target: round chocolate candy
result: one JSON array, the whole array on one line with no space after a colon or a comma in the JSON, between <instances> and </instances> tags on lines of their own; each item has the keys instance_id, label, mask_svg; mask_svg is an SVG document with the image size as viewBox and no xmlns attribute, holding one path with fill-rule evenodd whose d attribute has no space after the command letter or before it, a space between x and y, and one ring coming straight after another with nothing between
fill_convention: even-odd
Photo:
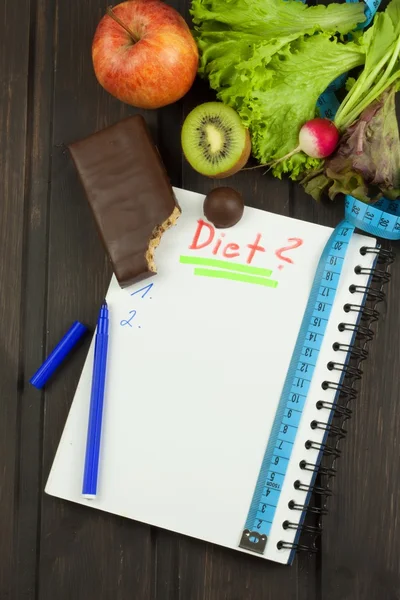
<instances>
[{"instance_id":1,"label":"round chocolate candy","mask_svg":"<svg viewBox=\"0 0 400 600\"><path fill-rule=\"evenodd\" d=\"M205 217L217 228L229 228L236 224L242 217L244 210L244 203L242 195L234 189L229 187L219 187L212 190L205 198L203 208Z\"/></svg>"}]
</instances>

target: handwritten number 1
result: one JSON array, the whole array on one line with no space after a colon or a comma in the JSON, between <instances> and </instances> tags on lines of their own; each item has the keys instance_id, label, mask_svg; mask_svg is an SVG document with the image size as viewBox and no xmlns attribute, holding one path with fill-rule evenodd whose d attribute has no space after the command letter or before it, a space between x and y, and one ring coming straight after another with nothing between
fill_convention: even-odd
<instances>
[{"instance_id":1,"label":"handwritten number 1","mask_svg":"<svg viewBox=\"0 0 400 600\"><path fill-rule=\"evenodd\" d=\"M154 284L152 283L148 285L139 289L129 295L133 296L140 293L140 292L144 292L141 296L141 298L144 298L153 286Z\"/></svg>"},{"instance_id":2,"label":"handwritten number 1","mask_svg":"<svg viewBox=\"0 0 400 600\"><path fill-rule=\"evenodd\" d=\"M154 284L150 282L150 284L139 289L129 295L133 296L137 294L141 294L141 298L143 299L148 293L150 291ZM136 315L137 311L134 309L130 311L129 312L130 317L128 319L124 319L120 321L120 325L122 326L126 326L127 325L131 328L133 327L131 323L131 322L134 318Z\"/></svg>"}]
</instances>

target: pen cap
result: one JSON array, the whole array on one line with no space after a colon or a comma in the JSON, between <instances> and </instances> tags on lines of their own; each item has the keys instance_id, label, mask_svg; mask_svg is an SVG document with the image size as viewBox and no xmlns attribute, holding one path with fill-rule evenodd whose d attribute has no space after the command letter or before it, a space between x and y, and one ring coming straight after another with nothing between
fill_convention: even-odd
<instances>
[{"instance_id":1,"label":"pen cap","mask_svg":"<svg viewBox=\"0 0 400 600\"><path fill-rule=\"evenodd\" d=\"M76 320L53 350L42 365L30 380L30 383L38 389L42 389L44 385L74 347L87 331L87 327Z\"/></svg>"}]
</instances>

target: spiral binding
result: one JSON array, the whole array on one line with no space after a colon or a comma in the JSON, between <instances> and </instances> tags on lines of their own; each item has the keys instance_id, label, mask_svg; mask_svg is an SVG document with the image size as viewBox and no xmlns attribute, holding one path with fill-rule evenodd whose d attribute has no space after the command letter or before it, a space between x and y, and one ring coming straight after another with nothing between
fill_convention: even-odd
<instances>
[{"instance_id":1,"label":"spiral binding","mask_svg":"<svg viewBox=\"0 0 400 600\"><path fill-rule=\"evenodd\" d=\"M351 418L352 412L348 405L358 396L354 385L362 376L361 364L368 356L367 346L374 336L374 331L369 327L380 318L376 306L386 298L382 288L390 279L388 268L395 258L391 250L380 247L364 247L360 248L360 254L364 256L368 253L376 254L377 258L374 269L355 267L355 275L369 275L369 286L350 285L349 290L351 294L365 296L365 304L347 304L343 306L344 313L356 312L360 315L356 324L341 322L338 327L339 331L353 331L352 344L333 343L332 350L337 353L343 353L344 359L348 356L348 361L343 363L340 359L327 363L328 370L340 370L343 374L339 383L328 381L322 382L322 389L332 389L336 391L334 403L319 400L316 404L316 408L321 411L321 420L313 420L310 424L310 438L305 444L305 448L318 450L323 457L327 457L329 464L312 463L305 460L300 461L300 468L314 473L313 483L309 486L298 480L294 483L294 488L304 491L312 495L310 504L298 504L293 500L289 502L288 509L306 512L306 520L308 515L317 515L317 523L312 525L304 522L296 523L286 521L282 524L283 529L297 530L301 535L301 543L280 541L277 548L284 548L299 552L303 551L316 553L318 549L316 543L322 531L321 516L327 514L326 500L333 494L328 483L336 474L335 461L342 455L338 445L347 433L344 427L345 422ZM316 442L311 439L311 431L319 428L327 432L323 443ZM332 416L331 421L323 421L323 411ZM302 539L304 535L312 536L307 542Z\"/></svg>"}]
</instances>

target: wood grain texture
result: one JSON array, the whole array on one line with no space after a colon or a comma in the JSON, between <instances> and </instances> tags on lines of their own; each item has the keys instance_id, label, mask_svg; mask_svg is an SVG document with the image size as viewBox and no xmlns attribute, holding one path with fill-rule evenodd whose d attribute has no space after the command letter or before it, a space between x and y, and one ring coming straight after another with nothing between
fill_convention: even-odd
<instances>
[{"instance_id":1,"label":"wood grain texture","mask_svg":"<svg viewBox=\"0 0 400 600\"><path fill-rule=\"evenodd\" d=\"M27 384L32 373L75 318L94 326L98 306L108 287L110 270L66 145L137 111L117 101L100 88L93 74L90 51L93 32L107 5L103 0L4 0L0 5L0 261L1 375L2 387L0 427L0 600L132 600L366 600L400 600L399 449L400 408L397 379L400 362L398 296L400 292L400 255L393 267L387 303L379 307L383 314L370 349L370 358L364 365L364 376L338 470L318 555L299 554L292 567L281 566L162 530L46 496L43 491L82 368L90 339L67 362L42 394ZM245 195L246 204L285 215L333 226L343 217L341 203L315 203L296 185L275 180L261 171L243 171L228 181ZM174 185L205 193L221 183L198 176L182 158L179 132L185 115L197 104L215 97L204 82L198 80L182 102L155 112L143 111ZM189 0L169 0L188 19Z\"/></svg>"},{"instance_id":2,"label":"wood grain texture","mask_svg":"<svg viewBox=\"0 0 400 600\"><path fill-rule=\"evenodd\" d=\"M14 567L17 563L16 525L18 517L19 486L21 394L23 387L23 370L21 357L22 301L23 296L25 215L26 139L27 131L28 81L30 0L23 0L17 4L12 0L4 0L0 5L0 238L1 242L0 279L1 284L0 303L1 335L0 342L1 388L0 446L0 599L5 600L11 599L14 588Z\"/></svg>"},{"instance_id":3,"label":"wood grain texture","mask_svg":"<svg viewBox=\"0 0 400 600\"><path fill-rule=\"evenodd\" d=\"M355 598L381 598L387 600L398 600L400 596L400 480L399 450L400 412L398 378L400 359L398 336L400 325L398 302L400 281L399 254L397 249L397 262L391 270L393 279L386 290L388 303L378 305L382 317L374 328L376 335L369 347L370 356L363 364L364 374L358 398L353 403L353 417L348 425L349 433L344 443L335 487L336 493L330 504L331 515L326 519L322 563L324 567L322 583L323 598L329 600L351 600Z\"/></svg>"},{"instance_id":4,"label":"wood grain texture","mask_svg":"<svg viewBox=\"0 0 400 600\"><path fill-rule=\"evenodd\" d=\"M26 154L27 158L25 191L26 217L24 299L24 326L21 338L24 379L25 384L22 391L20 413L20 448L18 518L16 524L16 542L17 556L15 571L15 597L33 600L37 592L37 572L40 549L39 529L42 488L42 454L43 394L29 384L29 379L45 358L44 352L45 332L47 263L48 253L48 202L50 185L49 176L52 126L48 116L52 113L54 57L53 21L54 7L51 1L31 3L30 22L30 39L28 108Z\"/></svg>"},{"instance_id":5,"label":"wood grain texture","mask_svg":"<svg viewBox=\"0 0 400 600\"><path fill-rule=\"evenodd\" d=\"M88 135L134 112L104 92L95 79L91 62L91 43L96 26L102 15L105 6L98 0L91 1L67 3L62 1L56 2L56 34L53 127L53 148L49 213L49 262L48 271L47 350L51 349L69 325L76 319L88 324L93 332L99 305L106 292L111 273L109 265L94 226L85 197L67 148L67 144ZM119 519L105 513L96 514L84 507L58 501L45 495L42 506L41 549L39 598L81 599L96 598L119 600L134 594L139 598L149 597L152 579L153 543L148 526ZM48 475L83 364L89 338L84 349L74 354L68 365L68 377L58 377L46 390L43 442L43 486ZM146 117L154 131L157 125L156 112Z\"/></svg>"}]
</instances>

